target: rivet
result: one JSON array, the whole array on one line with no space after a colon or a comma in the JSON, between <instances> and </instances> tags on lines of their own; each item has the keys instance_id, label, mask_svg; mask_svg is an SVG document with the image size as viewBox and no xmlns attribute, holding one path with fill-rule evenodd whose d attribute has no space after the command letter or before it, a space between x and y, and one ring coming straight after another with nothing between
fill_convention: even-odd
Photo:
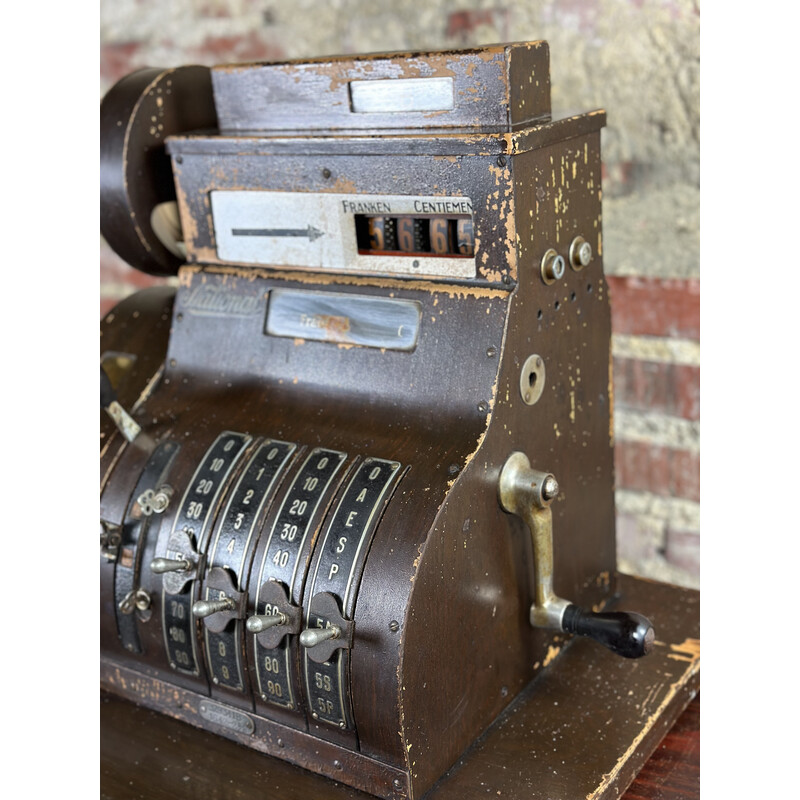
<instances>
[{"instance_id":1,"label":"rivet","mask_svg":"<svg viewBox=\"0 0 800 800\"><path fill-rule=\"evenodd\" d=\"M419 260L415 260L411 263L414 268L418 268L420 264Z\"/></svg>"},{"instance_id":2,"label":"rivet","mask_svg":"<svg viewBox=\"0 0 800 800\"><path fill-rule=\"evenodd\" d=\"M183 162L183 158L181 155L177 155L179 156L176 156L176 161L178 164L182 164Z\"/></svg>"}]
</instances>

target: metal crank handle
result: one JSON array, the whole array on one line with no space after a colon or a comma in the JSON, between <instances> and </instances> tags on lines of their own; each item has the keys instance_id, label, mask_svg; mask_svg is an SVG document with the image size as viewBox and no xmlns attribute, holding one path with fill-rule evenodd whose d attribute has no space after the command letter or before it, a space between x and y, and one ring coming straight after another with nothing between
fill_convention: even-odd
<instances>
[{"instance_id":1,"label":"metal crank handle","mask_svg":"<svg viewBox=\"0 0 800 800\"><path fill-rule=\"evenodd\" d=\"M553 539L551 503L559 494L558 483L553 475L532 469L528 457L517 451L509 457L502 470L498 486L499 501L504 510L521 518L529 530L532 543L535 576L534 601L530 606L529 619L532 627L561 631L591 638L617 654L629 658L640 658L652 650L655 634L652 624L643 615L627 612L610 612L598 613L586 610L557 596L553 589Z\"/></svg>"}]
</instances>

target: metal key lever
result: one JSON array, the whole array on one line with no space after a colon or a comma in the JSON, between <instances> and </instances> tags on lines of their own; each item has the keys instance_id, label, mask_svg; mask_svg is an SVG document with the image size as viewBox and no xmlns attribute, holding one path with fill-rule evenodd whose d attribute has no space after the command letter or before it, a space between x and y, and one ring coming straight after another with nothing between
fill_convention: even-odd
<instances>
[{"instance_id":1,"label":"metal key lever","mask_svg":"<svg viewBox=\"0 0 800 800\"><path fill-rule=\"evenodd\" d=\"M530 609L530 622L532 626L590 637L614 652L627 658L638 658L650 652L655 636L652 624L642 615L625 612L597 613L586 610L557 596L553 590L553 552L552 513L549 506L560 490L554 475L533 470L528 459L523 453L515 452L509 457L502 470L498 486L499 501L503 509L520 517L529 529L533 548L535 587L534 601Z\"/></svg>"},{"instance_id":2,"label":"metal key lever","mask_svg":"<svg viewBox=\"0 0 800 800\"><path fill-rule=\"evenodd\" d=\"M120 432L130 443L141 433L141 428L130 415L119 403L109 377L101 364L100 371L100 405L111 417Z\"/></svg>"}]
</instances>

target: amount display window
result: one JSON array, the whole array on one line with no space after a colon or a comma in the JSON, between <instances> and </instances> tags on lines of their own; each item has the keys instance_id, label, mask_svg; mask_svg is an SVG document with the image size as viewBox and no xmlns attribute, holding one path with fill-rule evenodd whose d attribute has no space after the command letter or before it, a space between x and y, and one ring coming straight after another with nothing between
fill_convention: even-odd
<instances>
[{"instance_id":1,"label":"amount display window","mask_svg":"<svg viewBox=\"0 0 800 800\"><path fill-rule=\"evenodd\" d=\"M428 257L470 258L474 256L474 231L472 218L466 215L456 216L416 215L386 216L355 215L358 250L360 255L382 255Z\"/></svg>"}]
</instances>

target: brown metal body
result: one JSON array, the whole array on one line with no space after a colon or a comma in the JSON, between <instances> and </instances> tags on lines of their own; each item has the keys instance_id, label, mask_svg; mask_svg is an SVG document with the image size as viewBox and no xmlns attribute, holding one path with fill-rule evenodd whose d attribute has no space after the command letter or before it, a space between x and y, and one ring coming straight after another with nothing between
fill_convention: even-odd
<instances>
[{"instance_id":1,"label":"brown metal body","mask_svg":"<svg viewBox=\"0 0 800 800\"><path fill-rule=\"evenodd\" d=\"M546 44L457 52L225 68L211 72L221 130L173 137L169 141L187 253L177 291L144 292L124 302L103 321L101 348L136 355L129 392L120 394L145 432L130 445L104 420L101 435L101 517L142 533L128 552L136 586L152 598L149 610L135 615L135 633L120 635L118 583L122 560L101 559L101 674L104 688L382 797L420 797L557 653L565 637L529 627L532 596L530 539L520 519L503 512L496 497L499 472L512 451L525 451L534 467L556 474L562 490L553 505L555 592L585 607L602 607L612 596L615 560L609 306L602 266L600 138L603 112L551 123ZM211 192L470 198L473 207L475 276L423 275L402 274L345 272L316 266L243 263L220 258ZM358 517L358 490L373 463L390 473L350 561L347 591L334 596L349 639L318 669L307 657L296 632L286 634L276 649L293 691L292 705L280 705L266 688L265 651L244 626L245 617L262 612L261 586L280 579L286 601L304 620L336 616L315 606L333 570L334 534ZM357 345L342 339L267 334L265 329L277 290L409 302L420 311L416 343L410 350ZM201 501L210 449L226 431L243 434L242 448L191 534L200 563L180 594L170 593L149 562L170 555L195 491ZM453 78L454 109L435 112L374 111L350 120L340 96L354 80ZM291 579L284 578L276 543L304 470L322 451L343 454L338 470L315 501ZM221 590L211 577L214 566L226 573L238 604L221 635L193 617L176 634L191 669L176 665L170 605L179 596L184 610ZM225 562L221 550L241 548L232 532L260 446L277 442L284 459L250 523L250 536L235 564ZM138 529L140 477L164 441L178 448L158 478L175 492L167 509ZM539 264L549 247L565 256L575 236L586 238L595 253L589 265L547 285ZM519 372L530 354L539 354L547 367L544 391L534 406L523 401ZM325 711L325 675L336 681L343 720ZM217 660L234 645L238 662Z\"/></svg>"}]
</instances>

